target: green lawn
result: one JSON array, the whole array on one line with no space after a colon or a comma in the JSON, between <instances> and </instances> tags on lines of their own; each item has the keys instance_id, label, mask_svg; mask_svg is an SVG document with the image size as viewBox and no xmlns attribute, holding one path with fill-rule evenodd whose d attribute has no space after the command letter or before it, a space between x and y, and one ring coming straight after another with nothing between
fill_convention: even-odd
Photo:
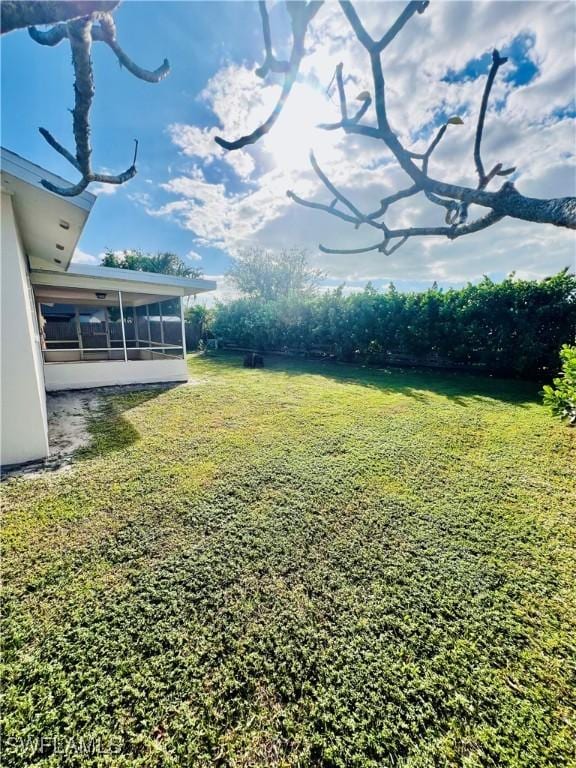
<instances>
[{"instance_id":1,"label":"green lawn","mask_svg":"<svg viewBox=\"0 0 576 768\"><path fill-rule=\"evenodd\" d=\"M447 374L371 370L349 366L267 359L265 370L243 370L240 357L189 358L196 385L111 396L92 426L94 445L80 454L70 472L7 481L4 487L4 766L232 766L236 767L309 766L575 766L575 658L576 654L574 431L557 423L539 403L536 386ZM37 744L39 738L55 739L60 756ZM29 740L23 757L18 739Z\"/></svg>"}]
</instances>

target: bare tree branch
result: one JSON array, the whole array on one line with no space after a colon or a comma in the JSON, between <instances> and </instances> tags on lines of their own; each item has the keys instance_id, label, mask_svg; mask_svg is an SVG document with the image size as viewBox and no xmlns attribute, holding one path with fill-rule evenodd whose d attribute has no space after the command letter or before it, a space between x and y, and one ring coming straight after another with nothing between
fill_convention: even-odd
<instances>
[{"instance_id":1,"label":"bare tree branch","mask_svg":"<svg viewBox=\"0 0 576 768\"><path fill-rule=\"evenodd\" d=\"M85 17L79 20L66 23L66 35L70 42L75 78L74 86L75 96L75 106L72 113L73 117L73 129L76 145L76 156L73 165L82 175L82 179L78 184L65 188L57 186L46 180L42 181L43 185L51 191L64 196L74 196L81 193L90 183L90 159L91 151L89 139L89 113L94 93L92 68L90 56L91 42L91 36L90 32L91 22L90 17ZM48 131L40 129L41 133L48 142L52 146L66 158L70 160L70 153L51 136Z\"/></svg>"},{"instance_id":2,"label":"bare tree branch","mask_svg":"<svg viewBox=\"0 0 576 768\"><path fill-rule=\"evenodd\" d=\"M90 55L91 51L91 22L89 18L85 18L67 23L75 77L74 87L75 95L75 105L72 113L73 119L73 130L76 146L76 158L83 175L88 176L90 172L90 162L91 150L89 136L90 132L89 121L89 113L94 95L94 88L92 64Z\"/></svg>"},{"instance_id":3,"label":"bare tree branch","mask_svg":"<svg viewBox=\"0 0 576 768\"><path fill-rule=\"evenodd\" d=\"M375 44L375 42L372 37L368 34L358 16L352 3L347 0L340 0L340 5L347 19L351 25L359 41L367 51L371 51Z\"/></svg>"},{"instance_id":4,"label":"bare tree branch","mask_svg":"<svg viewBox=\"0 0 576 768\"><path fill-rule=\"evenodd\" d=\"M499 68L508 61L507 57L501 57L498 51L495 48L492 54L492 65L489 72L482 98L475 137L474 150L474 159L479 180L478 188L484 188L490 179L486 176L483 164L481 158L481 144L484 125L490 92Z\"/></svg>"},{"instance_id":5,"label":"bare tree branch","mask_svg":"<svg viewBox=\"0 0 576 768\"><path fill-rule=\"evenodd\" d=\"M289 63L284 75L284 80L280 96L277 103L268 118L257 128L251 133L233 141L227 140L221 137L215 137L215 141L223 148L229 150L235 150L256 142L271 129L280 115L295 82L304 53L304 44L308 25L323 4L323 0L311 0L307 2L296 0L287 4L291 19L293 43ZM268 14L261 11L265 32L265 37L270 34L269 25L266 33L266 24L268 24ZM266 50L267 58L264 66L266 72L266 62L268 62L268 71L273 68L268 60L268 49L271 55L271 43L266 43Z\"/></svg>"},{"instance_id":6,"label":"bare tree branch","mask_svg":"<svg viewBox=\"0 0 576 768\"><path fill-rule=\"evenodd\" d=\"M369 96L364 99L362 104L353 117L344 121L340 121L336 123L327 123L319 124L318 128L325 130L336 130L341 128L345 130L354 127L363 128L366 126L358 126L356 125L366 112L371 104L371 99ZM362 131L354 131L359 133ZM349 132L353 132L351 129Z\"/></svg>"},{"instance_id":7,"label":"bare tree branch","mask_svg":"<svg viewBox=\"0 0 576 768\"><path fill-rule=\"evenodd\" d=\"M467 214L467 204L474 203L491 209L501 216L507 215L529 221L536 221L540 223L551 223L557 226L576 228L576 201L573 197L549 201L525 198L509 183L496 193L485 192L480 188L475 190L460 186L437 181L429 177L425 169L419 169L414 163L410 153L404 148L390 127L386 114L384 91L385 87L380 56L374 53L373 47L367 41L372 39L366 32L357 15L348 2L340 2L358 38L369 52L372 68L379 136L393 153L405 172L426 191L441 196L458 200L466 204L459 208L459 217L463 218ZM505 174L512 172L510 168Z\"/></svg>"},{"instance_id":8,"label":"bare tree branch","mask_svg":"<svg viewBox=\"0 0 576 768\"><path fill-rule=\"evenodd\" d=\"M112 15L108 13L104 13L91 16L93 20L97 18L99 23L91 26L91 37L93 42L103 42L108 45L118 58L119 63L139 79L152 83L156 83L163 79L170 71L170 66L168 60L164 59L163 64L155 70L147 70L138 65L126 54L118 43L115 24ZM31 27L27 30L34 41L40 44L48 46L55 46L69 37L68 25L63 23L46 30L39 30L35 27Z\"/></svg>"},{"instance_id":9,"label":"bare tree branch","mask_svg":"<svg viewBox=\"0 0 576 768\"><path fill-rule=\"evenodd\" d=\"M384 246L381 250L386 255L390 255L403 246L407 241L410 236L406 235L400 239L395 245L389 248Z\"/></svg>"},{"instance_id":10,"label":"bare tree branch","mask_svg":"<svg viewBox=\"0 0 576 768\"><path fill-rule=\"evenodd\" d=\"M376 51L381 53L397 35L415 13L421 14L425 11L429 4L429 0L412 0L406 7L402 13L382 38L374 46Z\"/></svg>"},{"instance_id":11,"label":"bare tree branch","mask_svg":"<svg viewBox=\"0 0 576 768\"><path fill-rule=\"evenodd\" d=\"M441 182L431 178L414 164L409 152L404 148L391 128L387 119L384 94L385 88L380 56L367 47L370 54L374 84L375 99L379 136L393 153L403 170L426 191L445 197L456 199L468 204L474 203L492 209L500 214L540 223L550 223L560 227L576 228L576 198L565 198L554 200L543 200L524 198L509 182L500 190L494 193ZM347 15L360 42L366 39L367 35L355 12ZM344 2L340 2L345 12L352 6ZM466 215L467 208L463 206L460 211Z\"/></svg>"},{"instance_id":12,"label":"bare tree branch","mask_svg":"<svg viewBox=\"0 0 576 768\"><path fill-rule=\"evenodd\" d=\"M312 201L308 201L300 197L290 190L288 190L286 194L291 199L300 205L313 209L320 210L335 216L349 223L358 225L359 221L357 217L348 214L338 210L334 205L326 205Z\"/></svg>"},{"instance_id":13,"label":"bare tree branch","mask_svg":"<svg viewBox=\"0 0 576 768\"><path fill-rule=\"evenodd\" d=\"M91 46L93 42L102 42L109 46L117 57L120 64L136 77L147 82L157 83L167 75L170 69L167 59L154 71L147 70L134 63L118 44L115 25L112 15L106 12L96 12L75 20L58 24L47 30L39 30L34 27L29 27L29 35L40 45L55 46L67 38L71 48L75 80L74 85L75 105L72 111L76 152L75 156L56 140L49 131L44 128L39 129L43 138L83 176L77 184L66 187L60 187L47 180L42 181L43 185L52 192L65 196L74 196L82 193L91 182L120 185L136 175L137 140L132 165L120 174L114 175L97 173L92 170L91 161L90 130L89 114L94 96L94 84L91 57Z\"/></svg>"},{"instance_id":14,"label":"bare tree branch","mask_svg":"<svg viewBox=\"0 0 576 768\"><path fill-rule=\"evenodd\" d=\"M263 34L265 46L265 59L263 65L256 70L257 77L265 78L270 71L283 74L288 72L290 65L288 61L278 61L274 55L272 47L269 17L265 0L259 0L259 8L262 22Z\"/></svg>"},{"instance_id":15,"label":"bare tree branch","mask_svg":"<svg viewBox=\"0 0 576 768\"><path fill-rule=\"evenodd\" d=\"M42 45L49 46L56 46L63 40L68 38L68 29L66 23L59 23L47 30L39 30L34 26L28 27L28 32L31 38L36 42Z\"/></svg>"},{"instance_id":16,"label":"bare tree branch","mask_svg":"<svg viewBox=\"0 0 576 768\"><path fill-rule=\"evenodd\" d=\"M314 170L333 195L355 213L357 226L361 223L368 223L383 216L391 205L400 200L415 195L424 189L418 184L414 184L410 187L382 199L380 206L376 211L366 215L360 213L352 205L331 183L320 169L312 152L311 159ZM411 153L413 157L421 158L423 162L423 168L425 173L429 159L445 133L449 124L462 124L461 118L452 117L439 130L427 150L420 154ZM452 200L444 200L430 192L425 191L426 196L435 204L443 206L451 213L460 205ZM306 201L289 195L293 199L300 204L306 205ZM307 205L307 207L316 207L316 205Z\"/></svg>"},{"instance_id":17,"label":"bare tree branch","mask_svg":"<svg viewBox=\"0 0 576 768\"><path fill-rule=\"evenodd\" d=\"M412 181L412 185L381 199L379 209L364 215L328 178L311 154L313 169L333 198L330 205L304 200L289 190L288 196L299 205L325 212L355 226L366 224L382 231L385 238L382 242L362 248L342 251L321 247L324 252L356 254L377 250L390 254L413 236L443 236L453 239L485 229L507 216L522 220L576 229L576 197L545 200L524 197L509 181L493 193L485 189L496 176L509 176L516 168L505 168L498 162L487 174L481 159L481 144L490 93L499 68L507 61L496 50L483 94L475 137L474 158L478 180L476 188L448 183L431 177L428 171L431 155L445 135L448 125L463 123L457 115L440 127L426 151L418 153L405 148L389 124L386 108L385 85L381 54L416 13L423 13L428 5L427 0L411 0L388 30L379 40L375 40L366 29L351 2L340 0L340 6L358 40L369 55L373 82L373 94L377 126L359 123L373 102L369 93L361 94L362 106L350 118L345 90L342 64L338 65L335 74L340 102L340 121L319 125L326 130L342 129L346 134L361 135L383 142ZM381 219L393 203L421 192L432 202L445 210L445 226L410 228L390 230ZM295 79L292 59L279 102L268 121L249 136L234 142L216 141L227 149L235 149L256 141L271 128L280 113ZM467 224L468 210L471 203L487 208L489 213ZM264 9L263 22L267 61L272 56L269 23ZM302 51L298 50L296 72L300 63ZM400 240L390 247L390 240ZM339 209L337 204L342 204L346 211ZM295 46L299 39L294 34Z\"/></svg>"},{"instance_id":18,"label":"bare tree branch","mask_svg":"<svg viewBox=\"0 0 576 768\"><path fill-rule=\"evenodd\" d=\"M363 125L357 125L348 123L341 126L345 133L352 134L362 135L373 139L382 140L381 132L376 128L372 126Z\"/></svg>"},{"instance_id":19,"label":"bare tree branch","mask_svg":"<svg viewBox=\"0 0 576 768\"><path fill-rule=\"evenodd\" d=\"M368 214L363 214L337 189L320 168L312 152L310 156L312 167L322 182L330 192L334 199L330 206L305 200L290 191L286 193L293 201L303 206L323 211L354 224L357 229L361 224L366 223L378 229L389 232L385 224L374 222L386 213L390 205L402 199L415 195L422 191L431 202L446 208L446 223L450 225L463 223L462 212L462 205L453 200L445 200L422 188L419 184L414 184L410 187L383 198L378 209ZM423 169L427 167L428 160L444 135L449 124L462 124L461 118L452 117L440 129L426 151L415 156L423 159ZM337 202L341 202L352 212L353 216L341 212L335 207ZM337 68L337 75L341 81L341 68ZM342 100L345 106L345 94Z\"/></svg>"},{"instance_id":20,"label":"bare tree branch","mask_svg":"<svg viewBox=\"0 0 576 768\"><path fill-rule=\"evenodd\" d=\"M334 249L326 247L321 244L318 246L320 251L327 254L352 255L367 253L372 251L376 251L380 250L382 243L380 241L372 245L353 249Z\"/></svg>"},{"instance_id":21,"label":"bare tree branch","mask_svg":"<svg viewBox=\"0 0 576 768\"><path fill-rule=\"evenodd\" d=\"M319 251L329 254L351 255L365 253L373 251L378 251L386 255L390 255L403 246L408 239L408 236L404 236L396 243L389 248L389 244L391 237L387 235L382 242L379 242L373 245L355 249L332 249L319 244Z\"/></svg>"},{"instance_id":22,"label":"bare tree branch","mask_svg":"<svg viewBox=\"0 0 576 768\"><path fill-rule=\"evenodd\" d=\"M126 68L129 72L139 79L152 83L156 83L165 78L171 69L168 60L164 59L162 65L153 71L142 68L130 59L117 42L115 23L111 14L105 14L100 19L99 25L92 26L92 39L95 41L101 41L107 44L116 55L120 64Z\"/></svg>"},{"instance_id":23,"label":"bare tree branch","mask_svg":"<svg viewBox=\"0 0 576 768\"><path fill-rule=\"evenodd\" d=\"M3 0L0 7L1 17L1 33L4 34L19 29L39 25L55 24L76 19L99 12L109 12L115 11L121 0Z\"/></svg>"},{"instance_id":24,"label":"bare tree branch","mask_svg":"<svg viewBox=\"0 0 576 768\"><path fill-rule=\"evenodd\" d=\"M43 128L39 128L40 133L46 141L72 165L80 172L83 173L77 159L52 136L49 131Z\"/></svg>"},{"instance_id":25,"label":"bare tree branch","mask_svg":"<svg viewBox=\"0 0 576 768\"><path fill-rule=\"evenodd\" d=\"M73 129L76 146L75 168L81 172L82 178L78 184L68 187L60 187L47 180L42 180L42 185L54 193L64 196L75 196L84 191L90 182L98 180L104 183L120 184L134 176L136 172L135 164L118 176L98 176L91 171L91 157L89 114L94 94L93 74L90 54L91 48L91 21L89 16L67 23L67 35L70 42L75 78L74 86L75 94L75 106L73 110ZM51 145L66 158L71 160L70 155L45 129L42 134Z\"/></svg>"},{"instance_id":26,"label":"bare tree branch","mask_svg":"<svg viewBox=\"0 0 576 768\"><path fill-rule=\"evenodd\" d=\"M312 151L310 154L310 160L314 170L322 182L335 198L347 207L354 215L359 224L366 220L366 218L332 183L320 168Z\"/></svg>"},{"instance_id":27,"label":"bare tree branch","mask_svg":"<svg viewBox=\"0 0 576 768\"><path fill-rule=\"evenodd\" d=\"M357 249L345 250L328 248L319 244L319 250L325 253L334 254L357 254L377 250L389 255L403 245L409 238L417 236L443 236L452 240L487 228L501 220L504 216L493 211L470 223L461 226L441 227L418 227L389 230L384 240L374 245ZM391 248L387 248L389 241L401 237L401 242Z\"/></svg>"},{"instance_id":28,"label":"bare tree branch","mask_svg":"<svg viewBox=\"0 0 576 768\"><path fill-rule=\"evenodd\" d=\"M380 207L373 212L367 215L366 219L377 219L384 215L392 204L400 200L414 195L420 192L421 188L415 184L410 187L392 194L382 199L380 203Z\"/></svg>"},{"instance_id":29,"label":"bare tree branch","mask_svg":"<svg viewBox=\"0 0 576 768\"><path fill-rule=\"evenodd\" d=\"M348 118L347 107L347 103L343 79L343 63L339 63L336 68L336 76L341 116L341 121L346 122Z\"/></svg>"},{"instance_id":30,"label":"bare tree branch","mask_svg":"<svg viewBox=\"0 0 576 768\"><path fill-rule=\"evenodd\" d=\"M368 92L364 92L356 98L363 103L352 118L348 118L348 111L347 102L343 78L343 64L339 63L336 69L335 76L337 80L341 118L340 122L327 124L320 124L318 127L325 130L335 130L340 128L344 128L356 125L366 112L372 103L371 97Z\"/></svg>"}]
</instances>

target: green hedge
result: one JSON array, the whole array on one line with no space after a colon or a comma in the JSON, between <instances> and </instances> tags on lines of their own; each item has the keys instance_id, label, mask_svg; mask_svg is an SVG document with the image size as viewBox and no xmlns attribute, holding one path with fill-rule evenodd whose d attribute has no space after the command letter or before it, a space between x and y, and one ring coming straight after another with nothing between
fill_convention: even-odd
<instances>
[{"instance_id":1,"label":"green hedge","mask_svg":"<svg viewBox=\"0 0 576 768\"><path fill-rule=\"evenodd\" d=\"M212 319L212 332L227 345L268 351L321 352L345 360L357 359L378 362L400 355L416 361L441 361L447 364L473 366L499 374L535 378L558 370L561 344L573 342L576 323L576 277L565 270L543 281L508 279L498 284L485 277L479 284L460 289L444 291L435 287L421 293L400 293L393 287L382 294L369 286L362 292L346 296L340 289L316 296L294 297L268 302L251 299L240 299L217 306Z\"/></svg>"},{"instance_id":2,"label":"green hedge","mask_svg":"<svg viewBox=\"0 0 576 768\"><path fill-rule=\"evenodd\" d=\"M562 363L562 368L559 376L553 380L553 385L545 385L543 391L544 403L550 407L554 415L567 420L570 425L576 425L576 346L564 345L559 353Z\"/></svg>"}]
</instances>

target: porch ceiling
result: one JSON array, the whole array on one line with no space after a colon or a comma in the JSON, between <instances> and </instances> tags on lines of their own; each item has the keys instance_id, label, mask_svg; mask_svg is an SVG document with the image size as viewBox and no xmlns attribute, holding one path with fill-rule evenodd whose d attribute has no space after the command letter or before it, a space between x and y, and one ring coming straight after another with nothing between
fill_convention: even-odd
<instances>
[{"instance_id":1,"label":"porch ceiling","mask_svg":"<svg viewBox=\"0 0 576 768\"><path fill-rule=\"evenodd\" d=\"M98 290L98 293L102 292L107 294L105 298L97 298L93 290L49 286L33 285L34 293L37 300L41 303L46 304L50 303L75 304L86 306L119 306L119 300L117 290ZM123 306L140 306L165 301L173 297L163 294L146 294L129 292L122 290L122 300Z\"/></svg>"}]
</instances>

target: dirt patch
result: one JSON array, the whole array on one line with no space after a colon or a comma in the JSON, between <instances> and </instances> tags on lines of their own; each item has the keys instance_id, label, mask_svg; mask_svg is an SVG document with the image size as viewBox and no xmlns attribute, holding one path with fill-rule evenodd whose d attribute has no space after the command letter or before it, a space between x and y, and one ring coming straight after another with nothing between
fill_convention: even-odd
<instances>
[{"instance_id":1,"label":"dirt patch","mask_svg":"<svg viewBox=\"0 0 576 768\"><path fill-rule=\"evenodd\" d=\"M11 477L25 475L29 477L46 472L64 471L69 469L77 450L90 445L91 437L88 427L89 418L99 410L107 396L141 390L164 390L179 386L188 386L202 383L197 379L180 384L141 384L105 387L82 390L46 393L48 426L48 434L50 454L46 459L2 468L2 480Z\"/></svg>"},{"instance_id":2,"label":"dirt patch","mask_svg":"<svg viewBox=\"0 0 576 768\"><path fill-rule=\"evenodd\" d=\"M99 409L102 399L102 394L94 390L86 391L54 393L47 395L48 432L50 451L50 458L68 455L81 448L89 445L91 437L87 427L88 416Z\"/></svg>"},{"instance_id":3,"label":"dirt patch","mask_svg":"<svg viewBox=\"0 0 576 768\"><path fill-rule=\"evenodd\" d=\"M90 444L91 436L87 426L89 416L100 408L103 395L102 390L89 390L49 393L46 396L49 448L50 452L46 459L8 467L2 469L2 479L21 475L32 476L45 472L61 471L67 469L71 463L74 452Z\"/></svg>"}]
</instances>

